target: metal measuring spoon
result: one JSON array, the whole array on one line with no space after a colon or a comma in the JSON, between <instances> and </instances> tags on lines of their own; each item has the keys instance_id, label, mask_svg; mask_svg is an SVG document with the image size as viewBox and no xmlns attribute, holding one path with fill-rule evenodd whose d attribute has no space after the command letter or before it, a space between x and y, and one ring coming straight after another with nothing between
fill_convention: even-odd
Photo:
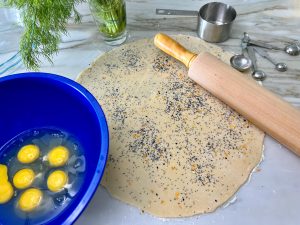
<instances>
[{"instance_id":1,"label":"metal measuring spoon","mask_svg":"<svg viewBox=\"0 0 300 225\"><path fill-rule=\"evenodd\" d=\"M230 59L231 66L241 72L243 72L247 70L251 67L252 64L250 59L242 54L239 54L232 56Z\"/></svg>"},{"instance_id":2,"label":"metal measuring spoon","mask_svg":"<svg viewBox=\"0 0 300 225\"><path fill-rule=\"evenodd\" d=\"M266 79L266 73L261 70L258 70L256 62L256 58L253 47L249 46L247 47L248 53L248 54L252 62L252 71L253 69L252 76L253 78L258 81L262 81Z\"/></svg>"},{"instance_id":3,"label":"metal measuring spoon","mask_svg":"<svg viewBox=\"0 0 300 225\"><path fill-rule=\"evenodd\" d=\"M274 50L279 50L283 51L292 56L295 56L300 54L300 46L296 43L290 44L283 48L268 44L263 42L257 41L250 39L249 34L246 32L244 32L244 37L243 35L242 41L249 44L264 48Z\"/></svg>"},{"instance_id":4,"label":"metal measuring spoon","mask_svg":"<svg viewBox=\"0 0 300 225\"><path fill-rule=\"evenodd\" d=\"M231 57L230 59L230 63L232 67L242 72L246 71L247 70L252 66L252 62L251 59L245 56L247 44L246 44L242 42L242 52L241 54L237 54Z\"/></svg>"},{"instance_id":5,"label":"metal measuring spoon","mask_svg":"<svg viewBox=\"0 0 300 225\"><path fill-rule=\"evenodd\" d=\"M300 46L298 44L294 43L295 44L291 44L285 47L284 51L288 54L294 56L299 55L300 51Z\"/></svg>"},{"instance_id":6,"label":"metal measuring spoon","mask_svg":"<svg viewBox=\"0 0 300 225\"><path fill-rule=\"evenodd\" d=\"M273 64L275 65L275 68L277 71L284 72L287 70L287 65L285 63L281 62L277 63L271 58L267 52L261 49L257 48L253 49L261 56L264 58L265 58Z\"/></svg>"}]
</instances>

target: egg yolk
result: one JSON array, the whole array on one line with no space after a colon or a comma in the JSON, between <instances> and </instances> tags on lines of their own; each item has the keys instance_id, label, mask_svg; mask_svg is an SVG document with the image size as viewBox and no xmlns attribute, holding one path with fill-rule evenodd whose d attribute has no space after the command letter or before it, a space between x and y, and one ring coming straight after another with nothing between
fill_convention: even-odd
<instances>
[{"instance_id":1,"label":"egg yolk","mask_svg":"<svg viewBox=\"0 0 300 225\"><path fill-rule=\"evenodd\" d=\"M38 189L34 188L30 188L23 192L19 200L18 205L21 210L27 212L33 211L35 209L39 206L41 202L43 197L43 192Z\"/></svg>"},{"instance_id":2,"label":"egg yolk","mask_svg":"<svg viewBox=\"0 0 300 225\"><path fill-rule=\"evenodd\" d=\"M8 181L8 175L6 174L8 174L7 170L7 166L2 164L0 164L0 182L3 181Z\"/></svg>"},{"instance_id":3,"label":"egg yolk","mask_svg":"<svg viewBox=\"0 0 300 225\"><path fill-rule=\"evenodd\" d=\"M35 174L33 170L31 169L21 169L23 170L19 170L14 176L13 179L13 183L15 187L19 189L23 189L28 187L33 183L35 176Z\"/></svg>"},{"instance_id":4,"label":"egg yolk","mask_svg":"<svg viewBox=\"0 0 300 225\"><path fill-rule=\"evenodd\" d=\"M11 184L8 180L8 170L6 165L0 164L0 204L3 204L9 201L12 197L14 192L13 188Z\"/></svg>"},{"instance_id":5,"label":"egg yolk","mask_svg":"<svg viewBox=\"0 0 300 225\"><path fill-rule=\"evenodd\" d=\"M53 148L48 154L48 159L51 166L56 167L62 166L65 165L69 158L69 151L66 147L62 146L60 146Z\"/></svg>"},{"instance_id":6,"label":"egg yolk","mask_svg":"<svg viewBox=\"0 0 300 225\"><path fill-rule=\"evenodd\" d=\"M40 150L38 146L34 145L25 145L27 146L23 146L19 151L17 155L18 160L22 163L26 164L34 162L39 156L40 154Z\"/></svg>"},{"instance_id":7,"label":"egg yolk","mask_svg":"<svg viewBox=\"0 0 300 225\"><path fill-rule=\"evenodd\" d=\"M47 180L47 185L49 190L53 192L58 192L62 190L67 183L68 181L68 176L65 172L60 170L55 170L57 171L52 172L49 176Z\"/></svg>"},{"instance_id":8,"label":"egg yolk","mask_svg":"<svg viewBox=\"0 0 300 225\"><path fill-rule=\"evenodd\" d=\"M10 182L6 181L0 181L0 204L3 204L9 201L12 197L14 193L13 187L12 186Z\"/></svg>"}]
</instances>

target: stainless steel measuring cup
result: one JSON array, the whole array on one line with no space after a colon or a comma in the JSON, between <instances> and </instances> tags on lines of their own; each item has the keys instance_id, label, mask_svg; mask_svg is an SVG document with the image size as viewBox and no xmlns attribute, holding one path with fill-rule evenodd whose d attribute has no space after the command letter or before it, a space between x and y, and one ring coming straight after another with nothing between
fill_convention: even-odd
<instances>
[{"instance_id":1,"label":"stainless steel measuring cup","mask_svg":"<svg viewBox=\"0 0 300 225\"><path fill-rule=\"evenodd\" d=\"M213 2L205 4L201 7L199 11L180 10L164 9L156 9L156 15L173 15L198 16L197 33L200 38L208 42L222 42L228 39L230 35L232 24L235 19L237 15L235 9L231 6L221 2Z\"/></svg>"}]
</instances>

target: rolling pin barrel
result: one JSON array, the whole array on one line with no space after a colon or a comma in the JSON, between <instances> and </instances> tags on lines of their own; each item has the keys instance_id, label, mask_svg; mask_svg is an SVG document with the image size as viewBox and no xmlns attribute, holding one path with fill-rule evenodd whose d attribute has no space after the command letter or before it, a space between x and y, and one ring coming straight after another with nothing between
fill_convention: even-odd
<instances>
[{"instance_id":1,"label":"rolling pin barrel","mask_svg":"<svg viewBox=\"0 0 300 225\"><path fill-rule=\"evenodd\" d=\"M183 62L189 69L188 76L213 95L242 115L259 128L287 147L300 157L300 111L271 92L258 85L255 81L243 74L235 70L228 65L207 52L202 53L195 57L195 54L189 52L177 43L175 50L176 54L172 51L172 47L168 47L168 54L175 55L177 59ZM170 46L170 41L174 47L174 40L163 34L159 34L155 37L154 44L165 52L165 46Z\"/></svg>"}]
</instances>

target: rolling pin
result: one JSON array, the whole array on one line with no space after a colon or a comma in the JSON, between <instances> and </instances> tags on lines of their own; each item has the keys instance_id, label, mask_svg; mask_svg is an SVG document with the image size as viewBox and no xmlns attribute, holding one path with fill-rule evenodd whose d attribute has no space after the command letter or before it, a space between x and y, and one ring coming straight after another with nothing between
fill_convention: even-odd
<instances>
[{"instance_id":1,"label":"rolling pin","mask_svg":"<svg viewBox=\"0 0 300 225\"><path fill-rule=\"evenodd\" d=\"M260 86L257 82L234 69L214 56L207 52L196 54L189 51L167 35L160 33L155 36L154 41L155 46L171 56L182 62L188 69L188 76L206 90L232 108L247 119L256 126L262 130L295 153L300 157L300 111L276 95Z\"/></svg>"}]
</instances>

